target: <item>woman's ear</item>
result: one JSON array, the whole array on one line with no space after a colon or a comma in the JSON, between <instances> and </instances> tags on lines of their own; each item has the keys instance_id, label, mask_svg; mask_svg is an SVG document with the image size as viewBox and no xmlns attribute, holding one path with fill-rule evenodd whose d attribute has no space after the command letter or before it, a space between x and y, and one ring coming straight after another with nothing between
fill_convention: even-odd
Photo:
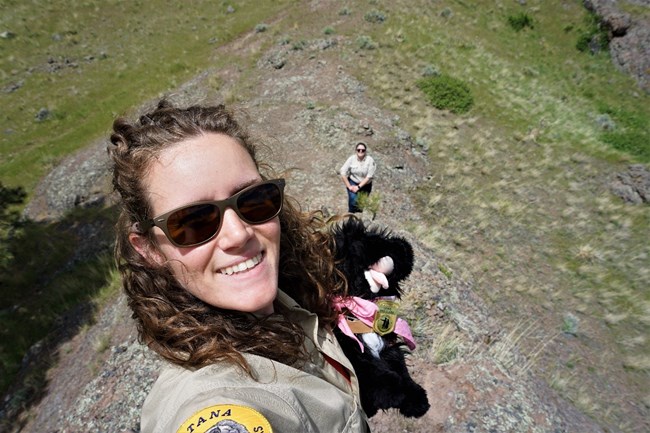
<instances>
[{"instance_id":1,"label":"woman's ear","mask_svg":"<svg viewBox=\"0 0 650 433\"><path fill-rule=\"evenodd\" d=\"M130 243L137 252L151 265L155 265L160 266L164 263L164 259L160 252L156 250L146 236L136 233L130 233L128 238Z\"/></svg>"}]
</instances>

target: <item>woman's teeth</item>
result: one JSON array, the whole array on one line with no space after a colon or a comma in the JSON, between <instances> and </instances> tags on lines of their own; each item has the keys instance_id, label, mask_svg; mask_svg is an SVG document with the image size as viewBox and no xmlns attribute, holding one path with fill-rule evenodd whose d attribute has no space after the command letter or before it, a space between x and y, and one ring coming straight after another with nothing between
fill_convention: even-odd
<instances>
[{"instance_id":1,"label":"woman's teeth","mask_svg":"<svg viewBox=\"0 0 650 433\"><path fill-rule=\"evenodd\" d=\"M250 269L256 266L261 260L262 256L261 253L256 256L252 258L233 266L227 267L220 270L220 273L227 275L231 275L237 273Z\"/></svg>"}]
</instances>

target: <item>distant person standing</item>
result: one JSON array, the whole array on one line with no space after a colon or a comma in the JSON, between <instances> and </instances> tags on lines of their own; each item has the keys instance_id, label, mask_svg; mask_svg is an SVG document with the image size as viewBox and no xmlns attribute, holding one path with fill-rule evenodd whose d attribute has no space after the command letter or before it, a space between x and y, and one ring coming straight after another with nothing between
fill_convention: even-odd
<instances>
[{"instance_id":1,"label":"distant person standing","mask_svg":"<svg viewBox=\"0 0 650 433\"><path fill-rule=\"evenodd\" d=\"M355 154L349 157L341 168L340 173L341 177L347 188L348 200L348 212L353 213L362 212L357 203L359 192L370 194L372 190L372 182L376 169L376 165L373 158L367 154L367 144L361 140L355 144Z\"/></svg>"}]
</instances>

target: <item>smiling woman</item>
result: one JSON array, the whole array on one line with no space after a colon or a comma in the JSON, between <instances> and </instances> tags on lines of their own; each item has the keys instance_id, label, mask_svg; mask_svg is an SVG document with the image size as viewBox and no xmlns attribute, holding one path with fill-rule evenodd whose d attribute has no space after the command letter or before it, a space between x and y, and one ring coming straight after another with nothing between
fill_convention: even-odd
<instances>
[{"instance_id":1,"label":"smiling woman","mask_svg":"<svg viewBox=\"0 0 650 433\"><path fill-rule=\"evenodd\" d=\"M123 283L142 340L169 362L144 404L141 422L142 432L206 431L221 425L239 424L256 431L330 431L367 432L366 416L360 406L357 376L331 332L338 316L330 306L331 297L344 294L344 280L333 268L332 237L326 234L324 222L315 214L302 214L284 196L284 179L271 179L260 171L256 153L248 135L224 106L177 108L162 100L158 107L134 123L122 118L115 120L110 152L114 163L113 182L122 199L122 210L117 226L116 256L123 278Z\"/></svg>"},{"instance_id":2,"label":"smiling woman","mask_svg":"<svg viewBox=\"0 0 650 433\"><path fill-rule=\"evenodd\" d=\"M153 249L144 235L146 224L140 224L140 230L129 233L129 241L142 256L151 263L160 264L168 263L176 279L191 293L211 306L239 311L266 314L273 313L273 302L277 294L280 224L277 216L280 211L282 190L277 184L262 182L255 163L245 150L235 139L220 133L208 132L193 138L188 138L164 150L149 166L143 183L149 197L153 216L166 211L165 218L157 217L152 221L161 220L163 225L152 230L157 248ZM276 202L267 200L267 186L276 195ZM251 206L264 208L262 213L249 212ZM209 203L203 200L213 198L227 199Z\"/></svg>"}]
</instances>

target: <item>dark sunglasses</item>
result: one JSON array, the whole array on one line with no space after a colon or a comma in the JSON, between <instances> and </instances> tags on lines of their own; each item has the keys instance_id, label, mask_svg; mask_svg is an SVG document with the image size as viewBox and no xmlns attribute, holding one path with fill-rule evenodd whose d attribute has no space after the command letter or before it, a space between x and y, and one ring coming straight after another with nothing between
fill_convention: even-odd
<instances>
[{"instance_id":1,"label":"dark sunglasses","mask_svg":"<svg viewBox=\"0 0 650 433\"><path fill-rule=\"evenodd\" d=\"M366 149L363 148L359 148L355 150L358 152L359 152L363 153L366 152Z\"/></svg>"},{"instance_id":2,"label":"dark sunglasses","mask_svg":"<svg viewBox=\"0 0 650 433\"><path fill-rule=\"evenodd\" d=\"M160 227L172 244L178 247L185 247L196 246L207 242L217 235L221 227L225 210L229 207L233 209L242 220L249 224L261 224L270 220L277 216L281 212L283 201L284 179L275 179L261 182L247 187L225 200L196 202L177 208L155 218L138 223L136 229L143 234L154 226Z\"/></svg>"}]
</instances>

